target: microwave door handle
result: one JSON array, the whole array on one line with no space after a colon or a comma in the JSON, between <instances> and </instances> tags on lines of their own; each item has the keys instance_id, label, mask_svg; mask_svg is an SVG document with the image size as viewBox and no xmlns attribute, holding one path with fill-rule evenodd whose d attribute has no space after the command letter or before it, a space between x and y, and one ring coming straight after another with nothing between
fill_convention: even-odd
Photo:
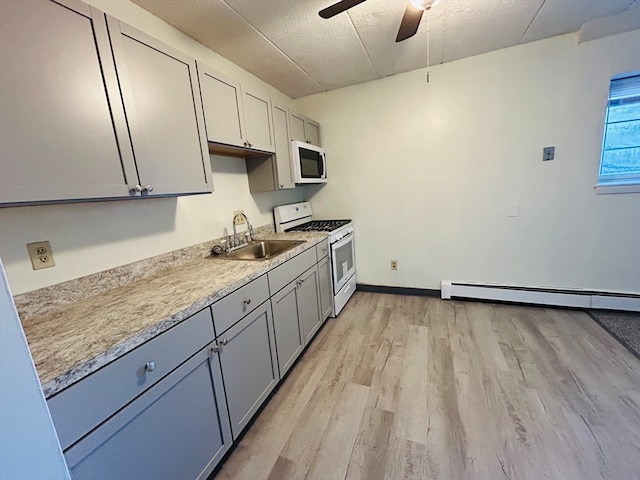
<instances>
[{"instance_id":1,"label":"microwave door handle","mask_svg":"<svg viewBox=\"0 0 640 480\"><path fill-rule=\"evenodd\" d=\"M322 160L321 165L320 178L324 177L325 175L325 168L326 158L324 153L322 153L321 156Z\"/></svg>"}]
</instances>

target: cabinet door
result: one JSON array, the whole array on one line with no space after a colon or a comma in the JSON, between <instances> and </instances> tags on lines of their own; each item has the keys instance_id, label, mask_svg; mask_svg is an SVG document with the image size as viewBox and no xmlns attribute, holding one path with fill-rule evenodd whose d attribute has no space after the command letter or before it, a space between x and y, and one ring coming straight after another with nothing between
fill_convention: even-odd
<instances>
[{"instance_id":1,"label":"cabinet door","mask_svg":"<svg viewBox=\"0 0 640 480\"><path fill-rule=\"evenodd\" d=\"M291 149L289 119L288 109L274 104L272 108L274 129L276 167L277 189L286 189L295 188L295 184L292 173L291 156Z\"/></svg>"},{"instance_id":2,"label":"cabinet door","mask_svg":"<svg viewBox=\"0 0 640 480\"><path fill-rule=\"evenodd\" d=\"M101 12L78 1L29 0L31 1L3 1L0 17L0 158L0 203L40 202L129 196L128 184L135 185L137 180L104 17Z\"/></svg>"},{"instance_id":3,"label":"cabinet door","mask_svg":"<svg viewBox=\"0 0 640 480\"><path fill-rule=\"evenodd\" d=\"M142 186L151 185L153 189L144 193L152 195L203 193L212 191L210 165L196 71L195 60L173 49L153 38L111 17L107 18L123 100L135 156L138 175Z\"/></svg>"},{"instance_id":4,"label":"cabinet door","mask_svg":"<svg viewBox=\"0 0 640 480\"><path fill-rule=\"evenodd\" d=\"M320 139L320 127L318 123L314 121L307 118L305 122L305 134L307 142L317 146L321 146Z\"/></svg>"},{"instance_id":5,"label":"cabinet door","mask_svg":"<svg viewBox=\"0 0 640 480\"><path fill-rule=\"evenodd\" d=\"M267 301L258 308L237 323L217 339L220 349L219 356L222 369L232 431L234 439L238 436L270 393L279 380L270 301Z\"/></svg>"},{"instance_id":6,"label":"cabinet door","mask_svg":"<svg viewBox=\"0 0 640 480\"><path fill-rule=\"evenodd\" d=\"M305 117L302 115L295 112L290 112L290 132L291 140L295 140L299 141L306 142L305 129Z\"/></svg>"},{"instance_id":7,"label":"cabinet door","mask_svg":"<svg viewBox=\"0 0 640 480\"><path fill-rule=\"evenodd\" d=\"M305 345L309 342L321 325L318 296L318 278L317 267L314 266L299 277L298 282L298 308L303 336Z\"/></svg>"},{"instance_id":8,"label":"cabinet door","mask_svg":"<svg viewBox=\"0 0 640 480\"><path fill-rule=\"evenodd\" d=\"M246 131L246 139L250 148L268 152L275 152L275 148L273 138L273 132L271 112L271 101L268 97L259 93L243 90L242 101Z\"/></svg>"},{"instance_id":9,"label":"cabinet door","mask_svg":"<svg viewBox=\"0 0 640 480\"><path fill-rule=\"evenodd\" d=\"M291 140L297 140L312 144L317 146L321 146L320 141L320 128L319 123L314 121L303 115L295 112L290 112L289 116Z\"/></svg>"},{"instance_id":10,"label":"cabinet door","mask_svg":"<svg viewBox=\"0 0 640 480\"><path fill-rule=\"evenodd\" d=\"M214 340L214 332L211 312L208 307L112 362L48 399L47 403L63 449L65 449L110 417L124 406L157 383L192 355ZM147 366L151 361L155 367L148 371Z\"/></svg>"},{"instance_id":11,"label":"cabinet door","mask_svg":"<svg viewBox=\"0 0 640 480\"><path fill-rule=\"evenodd\" d=\"M332 309L332 302L333 298L332 293L332 281L330 268L330 264L328 256L325 256L318 264L318 271L319 293L320 302L321 320L322 321L326 320L331 315Z\"/></svg>"},{"instance_id":12,"label":"cabinet door","mask_svg":"<svg viewBox=\"0 0 640 480\"><path fill-rule=\"evenodd\" d=\"M202 64L197 64L208 142L220 143L235 146L244 147L246 139L244 121L244 115L242 109L241 91L239 83Z\"/></svg>"},{"instance_id":13,"label":"cabinet door","mask_svg":"<svg viewBox=\"0 0 640 480\"><path fill-rule=\"evenodd\" d=\"M275 295L271 298L279 370L281 378L286 373L302 351L304 347L303 337L299 320L297 295L298 285L296 281L289 284Z\"/></svg>"},{"instance_id":14,"label":"cabinet door","mask_svg":"<svg viewBox=\"0 0 640 480\"><path fill-rule=\"evenodd\" d=\"M231 438L225 401L222 387L220 368L216 356L210 357L210 348L201 351L74 446L64 452L74 480L127 480L152 479L156 480L195 479L206 479L231 444Z\"/></svg>"}]
</instances>

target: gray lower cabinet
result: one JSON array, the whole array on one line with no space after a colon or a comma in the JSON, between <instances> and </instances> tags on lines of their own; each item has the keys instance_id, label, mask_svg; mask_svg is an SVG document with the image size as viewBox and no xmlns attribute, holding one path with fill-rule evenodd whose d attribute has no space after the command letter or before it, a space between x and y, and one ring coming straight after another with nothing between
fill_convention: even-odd
<instances>
[{"instance_id":1,"label":"gray lower cabinet","mask_svg":"<svg viewBox=\"0 0 640 480\"><path fill-rule=\"evenodd\" d=\"M279 370L281 376L285 374L322 324L319 306L319 277L316 262L316 253L314 249L309 249L268 273L269 284L272 291L272 304Z\"/></svg>"},{"instance_id":2,"label":"gray lower cabinet","mask_svg":"<svg viewBox=\"0 0 640 480\"><path fill-rule=\"evenodd\" d=\"M318 288L319 288L317 267L314 266L299 277L298 298L300 321L305 345L310 341L313 336L318 330L322 323L320 315L318 296Z\"/></svg>"},{"instance_id":3,"label":"gray lower cabinet","mask_svg":"<svg viewBox=\"0 0 640 480\"><path fill-rule=\"evenodd\" d=\"M211 348L205 348L78 443L64 453L74 480L130 480L151 479L157 480L194 479L206 479L231 444L231 439L219 363L216 355L211 353Z\"/></svg>"},{"instance_id":4,"label":"gray lower cabinet","mask_svg":"<svg viewBox=\"0 0 640 480\"><path fill-rule=\"evenodd\" d=\"M333 306L331 268L328 255L326 256L318 262L318 273L319 293L321 320L323 322L331 315Z\"/></svg>"},{"instance_id":5,"label":"gray lower cabinet","mask_svg":"<svg viewBox=\"0 0 640 480\"><path fill-rule=\"evenodd\" d=\"M270 301L268 300L218 336L216 341L224 382L232 433L234 439L239 435L268 396L280 379L276 361L276 350Z\"/></svg>"},{"instance_id":6,"label":"gray lower cabinet","mask_svg":"<svg viewBox=\"0 0 640 480\"><path fill-rule=\"evenodd\" d=\"M293 281L273 296L271 300L272 305L279 371L282 377L286 373L301 353L304 347L304 339L299 320L298 301L298 286L297 281Z\"/></svg>"},{"instance_id":7,"label":"gray lower cabinet","mask_svg":"<svg viewBox=\"0 0 640 480\"><path fill-rule=\"evenodd\" d=\"M323 322L331 315L333 308L333 285L331 273L331 267L329 255L329 244L328 240L324 240L316 245L316 254L318 262L318 275L319 289L318 294L320 307L321 319Z\"/></svg>"}]
</instances>

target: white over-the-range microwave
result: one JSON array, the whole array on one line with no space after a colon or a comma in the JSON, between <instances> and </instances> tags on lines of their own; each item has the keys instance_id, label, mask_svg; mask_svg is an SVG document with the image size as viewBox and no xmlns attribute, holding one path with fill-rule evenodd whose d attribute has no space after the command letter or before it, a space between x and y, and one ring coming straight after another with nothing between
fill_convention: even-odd
<instances>
[{"instance_id":1,"label":"white over-the-range microwave","mask_svg":"<svg viewBox=\"0 0 640 480\"><path fill-rule=\"evenodd\" d=\"M307 143L295 140L291 140L291 156L294 175L296 184L301 184L327 183L326 155L325 150L320 147Z\"/></svg>"}]
</instances>

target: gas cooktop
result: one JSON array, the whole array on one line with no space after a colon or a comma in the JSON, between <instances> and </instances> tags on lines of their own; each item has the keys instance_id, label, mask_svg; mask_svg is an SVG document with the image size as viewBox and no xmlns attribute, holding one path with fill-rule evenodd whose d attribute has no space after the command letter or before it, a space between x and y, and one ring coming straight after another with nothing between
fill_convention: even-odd
<instances>
[{"instance_id":1,"label":"gas cooktop","mask_svg":"<svg viewBox=\"0 0 640 480\"><path fill-rule=\"evenodd\" d=\"M294 231L312 231L331 232L340 228L345 225L351 223L351 220L313 220L294 227L286 229L287 232Z\"/></svg>"}]
</instances>

